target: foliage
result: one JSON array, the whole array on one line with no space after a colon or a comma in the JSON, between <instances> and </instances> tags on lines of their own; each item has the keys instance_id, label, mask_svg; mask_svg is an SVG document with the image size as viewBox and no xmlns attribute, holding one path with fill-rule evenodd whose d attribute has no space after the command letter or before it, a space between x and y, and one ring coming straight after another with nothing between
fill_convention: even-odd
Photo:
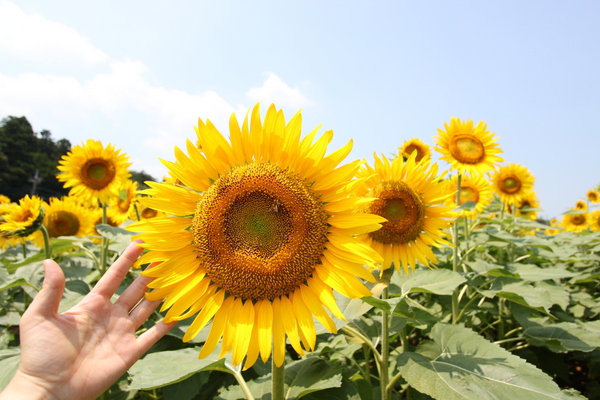
<instances>
[{"instance_id":1,"label":"foliage","mask_svg":"<svg viewBox=\"0 0 600 400\"><path fill-rule=\"evenodd\" d=\"M55 178L57 172L56 167L60 158L70 150L71 146L70 142L64 138L53 142L50 131L42 130L39 134L34 132L32 126L25 117L14 117L10 116L0 121L0 191L15 201L32 192L33 180L37 173L39 181L36 185L36 192L40 197L47 198L51 196L59 197L68 193Z\"/></svg>"},{"instance_id":2,"label":"foliage","mask_svg":"<svg viewBox=\"0 0 600 400\"><path fill-rule=\"evenodd\" d=\"M437 270L420 269L408 276L388 272L372 287L373 297L351 300L339 296L338 301L349 323L338 322L338 335L319 330L317 350L305 357L299 357L289 346L286 363L285 392L286 399L379 399L382 370L382 336L384 312L389 315L387 375L393 398L428 399L509 399L520 398L545 399L600 398L600 306L598 302L600 269L600 233L561 233L552 237L543 234L544 225L509 216L505 218L486 218L458 225L461 272L452 271L452 249L448 247L437 250ZM190 343L183 343L181 339L191 321L184 320L137 362L125 376L111 388L110 397L117 399L246 399L243 383L257 400L271 398L270 365L259 362L246 372L234 367L229 358L217 359L218 349L207 359L198 360L197 355L208 328ZM0 385L5 385L15 370L19 358L18 319L41 284L41 262L44 254L31 245L0 252L0 327ZM99 277L95 263L100 255L100 246L89 239L53 238L53 255L65 272L68 282L60 310L66 310L84 296ZM129 241L131 234L123 229L102 225L97 230L110 240L110 256L114 259ZM452 321L452 295L459 290L458 321ZM138 272L133 270L122 284L123 289L134 279ZM157 312L142 330L161 318ZM380 296L386 287L388 296Z\"/></svg>"}]
</instances>

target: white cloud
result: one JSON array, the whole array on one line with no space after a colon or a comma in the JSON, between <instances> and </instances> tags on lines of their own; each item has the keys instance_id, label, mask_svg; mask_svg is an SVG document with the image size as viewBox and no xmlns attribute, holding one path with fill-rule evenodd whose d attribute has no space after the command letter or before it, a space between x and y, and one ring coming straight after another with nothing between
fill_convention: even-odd
<instances>
[{"instance_id":1,"label":"white cloud","mask_svg":"<svg viewBox=\"0 0 600 400\"><path fill-rule=\"evenodd\" d=\"M309 105L315 104L307 98L298 88L292 88L282 81L276 74L269 72L262 86L250 89L247 93L247 97L252 101L264 103L266 105L273 103L277 105L277 107L288 107L296 110L301 109Z\"/></svg>"},{"instance_id":2,"label":"white cloud","mask_svg":"<svg viewBox=\"0 0 600 400\"><path fill-rule=\"evenodd\" d=\"M107 60L108 56L102 51L92 45L88 39L73 29L61 23L48 20L39 14L28 14L11 2L4 0L0 2L0 52L22 59L46 63L73 63L91 66Z\"/></svg>"}]
</instances>

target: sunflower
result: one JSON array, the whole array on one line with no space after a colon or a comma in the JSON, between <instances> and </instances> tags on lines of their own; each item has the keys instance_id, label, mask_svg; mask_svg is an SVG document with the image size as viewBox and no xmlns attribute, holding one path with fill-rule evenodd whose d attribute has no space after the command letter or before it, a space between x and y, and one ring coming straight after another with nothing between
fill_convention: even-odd
<instances>
[{"instance_id":1,"label":"sunflower","mask_svg":"<svg viewBox=\"0 0 600 400\"><path fill-rule=\"evenodd\" d=\"M572 214L565 214L562 219L561 225L566 231L573 232L579 232L583 231L588 228L588 220L587 213L574 213ZM570 211L581 211L574 209Z\"/></svg>"},{"instance_id":2,"label":"sunflower","mask_svg":"<svg viewBox=\"0 0 600 400\"><path fill-rule=\"evenodd\" d=\"M493 190L499 195L501 201L505 204L516 205L526 197L528 193L532 191L535 179L528 169L518 164L511 163L500 167L491 174L492 186Z\"/></svg>"},{"instance_id":3,"label":"sunflower","mask_svg":"<svg viewBox=\"0 0 600 400\"><path fill-rule=\"evenodd\" d=\"M577 210L580 210L584 211L588 209L587 203L586 202L582 200L578 200L576 203L574 208Z\"/></svg>"},{"instance_id":4,"label":"sunflower","mask_svg":"<svg viewBox=\"0 0 600 400\"><path fill-rule=\"evenodd\" d=\"M447 191L447 184L437 176L438 166L429 159L424 159L418 163L414 160L417 154L413 153L405 162L402 157L395 157L390 161L387 157L374 155L374 168L365 162L357 177L365 179L365 183L358 188L358 193L365 198L374 198L374 201L360 208L363 213L379 215L387 219L379 230L364 234L358 237L383 256L383 269L391 268L392 262L397 270L402 266L405 273L409 273L409 266L414 270L417 261L427 266L438 261L429 246L440 247L444 244L452 245L443 238L449 234L441 230L450 226L450 222L445 219L451 217L452 207L442 205L453 193Z\"/></svg>"},{"instance_id":5,"label":"sunflower","mask_svg":"<svg viewBox=\"0 0 600 400\"><path fill-rule=\"evenodd\" d=\"M420 161L424 158L430 157L431 153L429 145L428 145L419 139L413 137L411 140L405 141L399 149L399 153L406 161L413 152L416 152L416 162Z\"/></svg>"},{"instance_id":6,"label":"sunflower","mask_svg":"<svg viewBox=\"0 0 600 400\"><path fill-rule=\"evenodd\" d=\"M495 134L487 130L487 124L481 121L474 127L472 120L462 121L456 117L452 117L449 125L444 123L445 130L438 129L439 136L434 138L435 143L439 146L434 149L442 154L441 160L447 161L450 165L452 169L456 169L460 174L469 173L475 175L482 175L489 171L494 169L496 163L504 161L496 155L502 153L497 144Z\"/></svg>"},{"instance_id":7,"label":"sunflower","mask_svg":"<svg viewBox=\"0 0 600 400\"><path fill-rule=\"evenodd\" d=\"M135 220L143 220L150 219L158 217L164 217L168 215L165 212L159 211L150 207L145 206L140 203L137 198L134 203L134 208L130 214L130 219ZM136 206L137 208L137 213L136 210ZM138 217L139 214L139 219Z\"/></svg>"},{"instance_id":8,"label":"sunflower","mask_svg":"<svg viewBox=\"0 0 600 400\"><path fill-rule=\"evenodd\" d=\"M12 202L11 201L10 198L4 195L0 195L0 205L4 204L8 204Z\"/></svg>"},{"instance_id":9,"label":"sunflower","mask_svg":"<svg viewBox=\"0 0 600 400\"><path fill-rule=\"evenodd\" d=\"M26 237L39 229L42 223L44 216L44 209L42 199L36 196L25 195L22 199L20 199L18 204L8 204L1 218L3 222L0 226L0 235L5 236Z\"/></svg>"},{"instance_id":10,"label":"sunflower","mask_svg":"<svg viewBox=\"0 0 600 400\"><path fill-rule=\"evenodd\" d=\"M587 215L587 222L589 226L589 227L592 231L596 232L600 231L600 210L595 210L593 211Z\"/></svg>"},{"instance_id":11,"label":"sunflower","mask_svg":"<svg viewBox=\"0 0 600 400\"><path fill-rule=\"evenodd\" d=\"M595 190L589 190L586 194L587 200L593 203L597 203L600 202L600 194Z\"/></svg>"},{"instance_id":12,"label":"sunflower","mask_svg":"<svg viewBox=\"0 0 600 400\"><path fill-rule=\"evenodd\" d=\"M464 209L458 213L453 213L453 215L457 217L461 216L468 217L473 217L483 212L491 202L493 198L493 196L489 182L481 176L473 176L465 175L461 177L460 205L470 201L475 203L475 207L471 209ZM446 181L448 185L448 192L456 191L458 178L458 175L454 175ZM446 204L454 209L458 206L456 203L456 195L452 195L446 200Z\"/></svg>"},{"instance_id":13,"label":"sunflower","mask_svg":"<svg viewBox=\"0 0 600 400\"><path fill-rule=\"evenodd\" d=\"M71 236L84 237L92 233L93 226L93 222L90 210L79 203L77 199L70 196L60 198L50 198L49 203L46 207L46 213L43 222L43 224L47 230L50 237Z\"/></svg>"},{"instance_id":14,"label":"sunflower","mask_svg":"<svg viewBox=\"0 0 600 400\"><path fill-rule=\"evenodd\" d=\"M329 131L316 140L317 128L301 139L301 114L297 113L287 124L282 111L270 106L262 122L258 103L240 126L232 114L229 141L208 121L199 120L196 130L199 146L187 140L187 154L175 146L175 162L161 161L181 184L147 182L150 187L139 200L144 205L169 215L132 223L127 229L142 234L134 235L145 241L139 245L150 250L136 263L162 262L142 274L157 278L148 285L152 290L145 295L150 300L166 299L162 307L166 322L182 320L197 314L182 340L190 341L212 320L210 332L200 354L201 358L210 354L221 340L221 357L231 351L234 366L246 359L244 369L252 366L260 355L264 362L272 355L274 364L280 367L284 361L286 336L299 355L316 347L316 332L313 316L332 333L337 329L326 308L337 318L345 319L334 300L332 288L351 299L367 296L371 293L356 276L374 282L373 275L362 265L375 266L382 258L353 235L378 229L384 219L375 215L358 215L352 212L362 199L355 197L354 187L360 182L353 178L361 163L357 161L338 167L351 150L352 142L325 157L333 133Z\"/></svg>"},{"instance_id":15,"label":"sunflower","mask_svg":"<svg viewBox=\"0 0 600 400\"><path fill-rule=\"evenodd\" d=\"M549 228L545 229L545 234L548 235L555 235L561 232L560 222L556 218L552 218L549 222L551 228Z\"/></svg>"},{"instance_id":16,"label":"sunflower","mask_svg":"<svg viewBox=\"0 0 600 400\"><path fill-rule=\"evenodd\" d=\"M517 204L513 205L507 204L508 211L518 217L521 217L528 220L536 220L538 216L537 211L528 209L526 208L535 209L539 208L540 204L538 200L537 195L535 191L529 191Z\"/></svg>"},{"instance_id":17,"label":"sunflower","mask_svg":"<svg viewBox=\"0 0 600 400\"><path fill-rule=\"evenodd\" d=\"M113 221L117 223L117 226L128 220L132 210L135 197L138 189L137 182L127 179L122 185L118 193L118 196L111 198L108 202L107 214Z\"/></svg>"},{"instance_id":18,"label":"sunflower","mask_svg":"<svg viewBox=\"0 0 600 400\"><path fill-rule=\"evenodd\" d=\"M128 162L129 157L121 153L121 150L116 150L113 144L108 144L105 148L100 141L90 139L83 145L73 146L72 151L63 156L59 163L58 169L62 172L57 175L58 181L65 182L64 187L71 187L69 195L79 197L83 200L93 201L97 199L101 204L105 205L111 197L116 197L121 184L127 180L130 176L128 168L132 164Z\"/></svg>"}]
</instances>

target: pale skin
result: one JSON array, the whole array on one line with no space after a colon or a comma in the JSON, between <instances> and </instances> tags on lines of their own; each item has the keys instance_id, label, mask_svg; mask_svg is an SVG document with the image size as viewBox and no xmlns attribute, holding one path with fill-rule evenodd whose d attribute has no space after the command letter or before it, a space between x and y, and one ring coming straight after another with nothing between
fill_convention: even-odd
<instances>
[{"instance_id":1,"label":"pale skin","mask_svg":"<svg viewBox=\"0 0 600 400\"><path fill-rule=\"evenodd\" d=\"M0 400L34 399L93 399L98 397L120 377L155 343L175 325L159 322L137 337L135 332L148 318L161 301L150 302L143 297L151 278L139 276L113 304L111 299L134 262L143 250L133 242L124 252L80 303L64 313L58 314L58 309L65 285L65 277L60 267L52 260L44 260L45 276L42 288L22 317L20 323L21 359L18 371L0 396Z\"/></svg>"}]
</instances>

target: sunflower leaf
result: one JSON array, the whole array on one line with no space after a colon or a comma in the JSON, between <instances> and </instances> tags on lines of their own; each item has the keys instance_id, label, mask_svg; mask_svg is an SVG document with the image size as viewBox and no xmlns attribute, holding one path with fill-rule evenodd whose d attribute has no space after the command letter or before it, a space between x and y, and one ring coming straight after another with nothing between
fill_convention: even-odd
<instances>
[{"instance_id":1,"label":"sunflower leaf","mask_svg":"<svg viewBox=\"0 0 600 400\"><path fill-rule=\"evenodd\" d=\"M400 288L400 294L403 298L410 293L422 292L423 293L431 293L441 295L451 295L457 287L467 280L459 273L444 269L430 270L421 269L416 271L408 276L397 274L392 278L392 282Z\"/></svg>"},{"instance_id":2,"label":"sunflower leaf","mask_svg":"<svg viewBox=\"0 0 600 400\"><path fill-rule=\"evenodd\" d=\"M526 398L530 400L545 399L582 399L583 397L570 391L562 391L550 377L531 364L483 338L473 331L462 326L439 323L432 328L431 335L432 341L422 343L416 351L403 353L397 358L399 369L404 379L417 390L433 397L451 400L474 399L505 399Z\"/></svg>"},{"instance_id":3,"label":"sunflower leaf","mask_svg":"<svg viewBox=\"0 0 600 400\"><path fill-rule=\"evenodd\" d=\"M2 391L8 384L16 372L18 368L21 354L19 348L10 348L12 349L0 350L0 391Z\"/></svg>"},{"instance_id":4,"label":"sunflower leaf","mask_svg":"<svg viewBox=\"0 0 600 400\"><path fill-rule=\"evenodd\" d=\"M153 389L173 384L184 380L196 373L201 371L216 370L229 373L233 372L225 365L226 359L222 359L218 360L212 356L205 359L199 360L198 355L199 350L194 348L185 348L177 350L157 352L148 354L142 359L138 361L130 368L129 373L131 377L131 381L129 385L129 390L138 389ZM219 352L215 350L214 354Z\"/></svg>"}]
</instances>

